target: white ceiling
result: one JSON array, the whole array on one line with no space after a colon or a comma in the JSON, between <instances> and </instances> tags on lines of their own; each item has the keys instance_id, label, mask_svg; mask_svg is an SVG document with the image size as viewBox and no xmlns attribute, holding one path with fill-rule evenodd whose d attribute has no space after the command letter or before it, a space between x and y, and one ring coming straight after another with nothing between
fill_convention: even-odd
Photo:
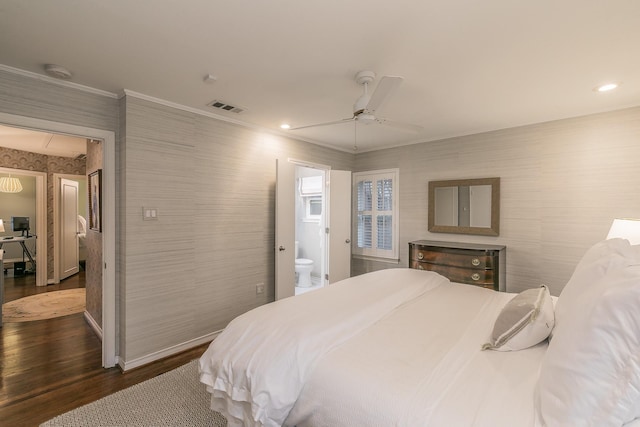
<instances>
[{"instance_id":1,"label":"white ceiling","mask_svg":"<svg viewBox=\"0 0 640 427\"><path fill-rule=\"evenodd\" d=\"M352 117L352 105L363 90L353 79L358 71L368 69L380 75L403 75L405 81L377 113L385 118L422 125L424 130L417 135L374 124L357 127L358 146L361 151L481 132L640 105L640 0L546 0L523 2L510 0L464 1L438 0L267 0L186 0L182 1L122 0L91 2L72 0L3 0L0 4L0 64L41 74L45 63L61 64L73 72L72 82L116 93L126 89L278 132L283 121L295 127ZM348 150L354 146L354 122L288 133L298 138ZM241 114L222 112L206 107L215 98L247 109ZM622 82L617 91L601 94L592 89L608 81ZM208 73L218 77L212 84L202 81Z\"/></svg>"},{"instance_id":2,"label":"white ceiling","mask_svg":"<svg viewBox=\"0 0 640 427\"><path fill-rule=\"evenodd\" d=\"M0 146L13 149L42 154L53 156L68 157L76 157L86 153L86 138L81 138L63 135L47 133L0 125Z\"/></svg>"}]
</instances>

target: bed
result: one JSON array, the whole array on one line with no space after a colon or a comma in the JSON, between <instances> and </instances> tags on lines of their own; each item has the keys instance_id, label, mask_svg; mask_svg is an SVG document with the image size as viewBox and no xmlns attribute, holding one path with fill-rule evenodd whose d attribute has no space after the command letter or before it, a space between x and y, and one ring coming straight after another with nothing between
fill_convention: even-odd
<instances>
[{"instance_id":1,"label":"bed","mask_svg":"<svg viewBox=\"0 0 640 427\"><path fill-rule=\"evenodd\" d=\"M200 380L211 394L211 408L223 414L231 426L472 426L637 425L640 414L640 314L635 313L640 305L640 250L621 238L598 243L586 253L557 302L543 285L516 295L451 282L437 273L403 268L384 270L347 279L320 290L261 306L233 320L200 358Z\"/></svg>"}]
</instances>

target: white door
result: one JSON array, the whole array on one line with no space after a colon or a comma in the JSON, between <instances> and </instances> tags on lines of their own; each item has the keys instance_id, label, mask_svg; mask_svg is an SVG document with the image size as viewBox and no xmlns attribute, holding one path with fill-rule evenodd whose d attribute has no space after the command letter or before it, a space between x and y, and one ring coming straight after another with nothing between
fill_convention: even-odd
<instances>
[{"instance_id":1,"label":"white door","mask_svg":"<svg viewBox=\"0 0 640 427\"><path fill-rule=\"evenodd\" d=\"M276 159L276 213L275 236L275 299L278 300L295 295L295 165L287 160Z\"/></svg>"},{"instance_id":2,"label":"white door","mask_svg":"<svg viewBox=\"0 0 640 427\"><path fill-rule=\"evenodd\" d=\"M329 173L329 179L327 191L329 196L328 217L329 228L328 245L329 250L328 273L328 283L333 283L346 278L350 277L351 255L351 186L352 179L350 171L343 171L331 170Z\"/></svg>"},{"instance_id":3,"label":"white door","mask_svg":"<svg viewBox=\"0 0 640 427\"><path fill-rule=\"evenodd\" d=\"M61 197L60 210L61 240L60 255L60 278L61 280L79 272L79 259L78 236L78 182L65 179L61 179Z\"/></svg>"}]
</instances>

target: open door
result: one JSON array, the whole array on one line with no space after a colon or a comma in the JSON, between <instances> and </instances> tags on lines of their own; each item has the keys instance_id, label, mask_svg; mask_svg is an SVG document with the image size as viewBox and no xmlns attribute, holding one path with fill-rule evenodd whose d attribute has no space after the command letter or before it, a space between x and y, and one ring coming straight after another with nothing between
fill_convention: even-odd
<instances>
[{"instance_id":1,"label":"open door","mask_svg":"<svg viewBox=\"0 0 640 427\"><path fill-rule=\"evenodd\" d=\"M276 215L275 238L275 300L295 295L295 194L296 190L295 177L295 164L287 160L277 159L276 164ZM350 277L351 249L351 171L343 171L327 170L327 189L326 194L328 209L328 235L327 243L328 253L326 269L328 276L325 280L324 284L332 283Z\"/></svg>"},{"instance_id":2,"label":"open door","mask_svg":"<svg viewBox=\"0 0 640 427\"><path fill-rule=\"evenodd\" d=\"M346 171L330 170L327 188L328 198L328 210L329 214L328 221L329 227L328 246L329 250L328 257L328 274L327 283L333 283L350 277L351 265L351 171Z\"/></svg>"},{"instance_id":3,"label":"open door","mask_svg":"<svg viewBox=\"0 0 640 427\"><path fill-rule=\"evenodd\" d=\"M79 272L79 257L78 234L78 182L62 178L61 183L60 219L61 235L62 244L60 250L60 280L64 279Z\"/></svg>"},{"instance_id":4,"label":"open door","mask_svg":"<svg viewBox=\"0 0 640 427\"><path fill-rule=\"evenodd\" d=\"M275 236L275 301L295 295L295 165L287 160L276 159L276 213Z\"/></svg>"}]
</instances>

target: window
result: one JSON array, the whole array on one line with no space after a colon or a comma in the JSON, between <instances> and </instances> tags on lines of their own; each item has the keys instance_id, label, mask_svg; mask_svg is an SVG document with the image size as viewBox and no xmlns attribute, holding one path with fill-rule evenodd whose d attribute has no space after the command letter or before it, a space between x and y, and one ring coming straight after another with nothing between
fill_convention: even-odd
<instances>
[{"instance_id":1,"label":"window","mask_svg":"<svg viewBox=\"0 0 640 427\"><path fill-rule=\"evenodd\" d=\"M356 203L354 238L355 243L354 254L379 258L398 259L398 214L397 210L398 202L398 169L354 173L354 199Z\"/></svg>"},{"instance_id":2,"label":"window","mask_svg":"<svg viewBox=\"0 0 640 427\"><path fill-rule=\"evenodd\" d=\"M319 222L321 218L322 210L322 196L316 196L312 197L304 197L305 207L305 220L307 220L315 222Z\"/></svg>"}]
</instances>

